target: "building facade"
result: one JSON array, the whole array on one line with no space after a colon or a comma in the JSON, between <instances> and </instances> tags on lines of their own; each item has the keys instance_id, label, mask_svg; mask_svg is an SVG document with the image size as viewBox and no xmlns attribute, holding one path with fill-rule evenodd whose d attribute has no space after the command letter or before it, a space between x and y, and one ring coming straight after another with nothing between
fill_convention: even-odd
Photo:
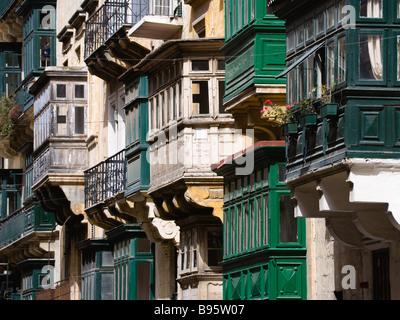
<instances>
[{"instance_id":1,"label":"building facade","mask_svg":"<svg viewBox=\"0 0 400 320\"><path fill-rule=\"evenodd\" d=\"M398 221L398 199L393 193L396 188L398 161L397 143L398 139L398 92L397 88L398 70L392 67L398 65L398 12L399 5L397 1L303 1L297 4L290 1L269 1L272 12L285 21L287 30L287 68L280 76L286 75L288 103L302 104L296 110L294 120L298 122L297 130L287 135L287 184L295 201L296 216L316 221L323 219L335 243L322 256L328 261L332 269L328 288L334 291L337 298L350 299L397 299L399 294L397 268L399 226ZM312 111L312 121L302 120L305 107ZM342 278L350 269L353 281L343 285Z\"/></svg>"}]
</instances>

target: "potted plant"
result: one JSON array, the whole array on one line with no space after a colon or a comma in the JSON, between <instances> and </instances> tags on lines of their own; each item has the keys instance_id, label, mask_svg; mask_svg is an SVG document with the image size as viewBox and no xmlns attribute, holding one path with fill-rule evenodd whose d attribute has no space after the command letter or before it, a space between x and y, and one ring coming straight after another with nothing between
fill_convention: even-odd
<instances>
[{"instance_id":1,"label":"potted plant","mask_svg":"<svg viewBox=\"0 0 400 320\"><path fill-rule=\"evenodd\" d=\"M333 102L332 101L332 93L335 88L336 84L337 83L333 83L332 86L328 87L324 86L322 88L322 103L323 103L320 109L320 113L322 117L329 117L336 116L338 111L338 104Z\"/></svg>"},{"instance_id":2,"label":"potted plant","mask_svg":"<svg viewBox=\"0 0 400 320\"><path fill-rule=\"evenodd\" d=\"M298 107L300 123L303 126L313 126L317 124L317 115L313 106L313 101L310 97L301 101L299 107Z\"/></svg>"},{"instance_id":3,"label":"potted plant","mask_svg":"<svg viewBox=\"0 0 400 320\"><path fill-rule=\"evenodd\" d=\"M4 93L0 101L0 136L8 138L14 133L14 127L15 123L21 114L22 112L21 105L17 104L12 97L10 98Z\"/></svg>"},{"instance_id":4,"label":"potted plant","mask_svg":"<svg viewBox=\"0 0 400 320\"><path fill-rule=\"evenodd\" d=\"M286 105L285 107L274 104L269 100L266 100L262 111L260 112L263 114L263 118L270 120L282 125L282 130L284 135L290 135L297 134L298 130L298 123L294 121L292 106Z\"/></svg>"}]
</instances>

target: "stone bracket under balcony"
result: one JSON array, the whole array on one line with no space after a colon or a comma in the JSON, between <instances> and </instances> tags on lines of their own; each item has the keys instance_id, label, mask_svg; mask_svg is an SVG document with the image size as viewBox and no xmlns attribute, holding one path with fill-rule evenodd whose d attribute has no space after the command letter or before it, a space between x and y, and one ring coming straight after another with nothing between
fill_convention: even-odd
<instances>
[{"instance_id":1,"label":"stone bracket under balcony","mask_svg":"<svg viewBox=\"0 0 400 320\"><path fill-rule=\"evenodd\" d=\"M145 192L137 192L127 198L121 197L117 202L116 207L119 212L127 213L132 216L134 216L141 225L142 230L144 230L149 240L153 242L162 242L172 240L175 246L179 246L179 232L180 228L171 220L164 220L156 215L155 205Z\"/></svg>"},{"instance_id":2,"label":"stone bracket under balcony","mask_svg":"<svg viewBox=\"0 0 400 320\"><path fill-rule=\"evenodd\" d=\"M191 179L181 179L171 183L159 189L148 192L153 199L156 208L157 216L166 220L180 220L195 215L212 215L223 221L223 189L222 184L219 179L208 178L208 179L195 178Z\"/></svg>"},{"instance_id":3,"label":"stone bracket under balcony","mask_svg":"<svg viewBox=\"0 0 400 320\"><path fill-rule=\"evenodd\" d=\"M336 240L348 246L357 247L380 241L394 241L400 239L400 203L398 181L395 176L400 170L400 160L364 159L352 158L323 169L312 171L296 179L288 180L287 185L291 190L292 196L295 201L295 213L296 217L315 218L325 218L327 227Z\"/></svg>"}]
</instances>

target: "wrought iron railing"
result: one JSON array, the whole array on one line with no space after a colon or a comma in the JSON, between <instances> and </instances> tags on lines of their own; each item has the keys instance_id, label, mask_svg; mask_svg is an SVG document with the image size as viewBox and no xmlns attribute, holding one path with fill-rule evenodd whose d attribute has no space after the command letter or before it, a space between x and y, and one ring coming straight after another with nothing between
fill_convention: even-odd
<instances>
[{"instance_id":1,"label":"wrought iron railing","mask_svg":"<svg viewBox=\"0 0 400 320\"><path fill-rule=\"evenodd\" d=\"M84 172L85 178L85 207L88 208L109 198L118 194L126 189L127 171L127 163L125 157L125 151L123 150L118 153Z\"/></svg>"},{"instance_id":2,"label":"wrought iron railing","mask_svg":"<svg viewBox=\"0 0 400 320\"><path fill-rule=\"evenodd\" d=\"M115 0L113 1L106 1L96 12L92 14L86 22L85 45L85 59L88 57L101 46L124 25L128 25L132 26L139 22L145 15L156 15L167 16L180 15L181 4L179 5L178 10L174 13L174 5L178 0L135 0L131 1L121 0Z\"/></svg>"},{"instance_id":3,"label":"wrought iron railing","mask_svg":"<svg viewBox=\"0 0 400 320\"><path fill-rule=\"evenodd\" d=\"M125 24L132 24L132 10L128 1L119 0L112 2L106 1L96 12L92 14L86 22L85 43L85 59L89 56L108 40L119 29Z\"/></svg>"}]
</instances>

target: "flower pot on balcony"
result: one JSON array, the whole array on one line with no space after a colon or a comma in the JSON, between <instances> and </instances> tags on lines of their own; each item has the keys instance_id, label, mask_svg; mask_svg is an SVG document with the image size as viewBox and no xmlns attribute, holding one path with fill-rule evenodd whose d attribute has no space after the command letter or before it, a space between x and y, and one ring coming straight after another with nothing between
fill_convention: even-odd
<instances>
[{"instance_id":1,"label":"flower pot on balcony","mask_svg":"<svg viewBox=\"0 0 400 320\"><path fill-rule=\"evenodd\" d=\"M293 135L298 133L298 123L296 122L291 122L289 123L284 123L282 126L282 131L283 135Z\"/></svg>"},{"instance_id":2,"label":"flower pot on balcony","mask_svg":"<svg viewBox=\"0 0 400 320\"><path fill-rule=\"evenodd\" d=\"M317 114L305 114L300 117L300 125L304 127L305 126L315 126L317 123Z\"/></svg>"},{"instance_id":3,"label":"flower pot on balcony","mask_svg":"<svg viewBox=\"0 0 400 320\"><path fill-rule=\"evenodd\" d=\"M337 115L338 111L338 104L336 103L326 103L328 104L324 104L320 109L321 118L322 117L332 117Z\"/></svg>"}]
</instances>

